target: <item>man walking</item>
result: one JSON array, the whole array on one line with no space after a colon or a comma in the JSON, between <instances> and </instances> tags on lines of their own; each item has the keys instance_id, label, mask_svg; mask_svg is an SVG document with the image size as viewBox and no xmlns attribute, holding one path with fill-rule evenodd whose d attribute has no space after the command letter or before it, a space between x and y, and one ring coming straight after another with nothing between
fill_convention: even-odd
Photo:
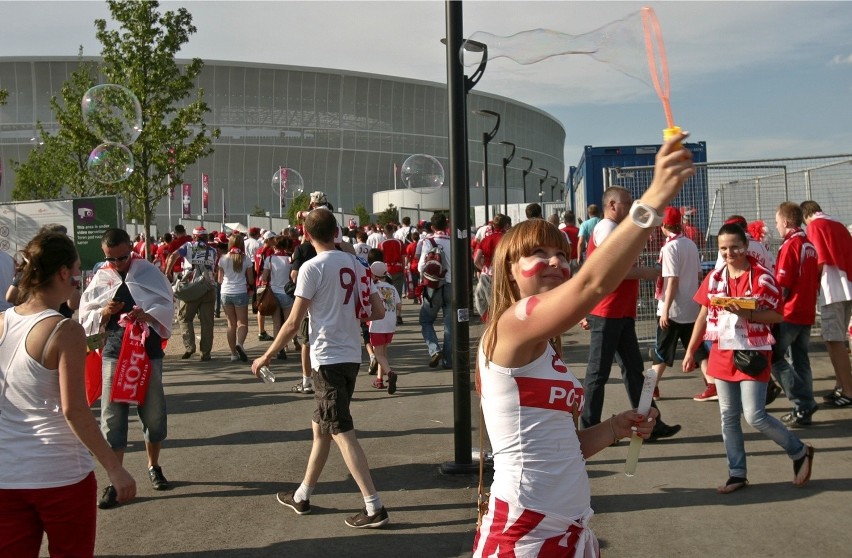
<instances>
[{"instance_id":1,"label":"man walking","mask_svg":"<svg viewBox=\"0 0 852 558\"><path fill-rule=\"evenodd\" d=\"M844 225L823 212L817 202L809 200L800 204L803 214L803 219L807 226L807 236L816 248L820 275L820 302L822 333L836 377L836 386L834 391L823 399L826 406L839 408L852 406L852 366L846 347L849 321L852 310L852 237Z\"/></svg>"},{"instance_id":2,"label":"man walking","mask_svg":"<svg viewBox=\"0 0 852 558\"><path fill-rule=\"evenodd\" d=\"M775 216L776 228L783 240L777 257L775 277L783 302L783 320L774 330L775 342L772 353L772 373L781 385L788 398L794 405L793 410L780 418L784 424L805 426L812 423L811 417L819 408L813 396L812 373L808 352L811 328L815 320L816 306L819 287L819 269L816 249L801 228L803 221L801 207L790 201L780 204ZM793 365L785 357L789 348Z\"/></svg>"},{"instance_id":3,"label":"man walking","mask_svg":"<svg viewBox=\"0 0 852 558\"><path fill-rule=\"evenodd\" d=\"M299 269L294 305L288 318L265 353L253 362L252 369L256 375L295 336L305 316L310 315L310 354L313 370L316 407L312 423L313 444L304 478L296 492L278 492L277 501L300 515L311 513L310 499L327 459L332 439L336 443L351 474L358 485L364 499L364 510L344 520L352 528L376 528L384 526L390 520L373 483L366 457L355 433L350 406L361 358L359 318L377 320L384 316L384 307L363 266L351 255L336 249L334 242L337 232L337 223L331 211L320 208L309 212L305 219L305 232L318 254Z\"/></svg>"},{"instance_id":4,"label":"man walking","mask_svg":"<svg viewBox=\"0 0 852 558\"><path fill-rule=\"evenodd\" d=\"M122 462L127 442L129 403L112 402L113 377L117 367L125 332L124 318L144 322L147 326L145 351L150 361L150 369L144 402L137 410L144 436L149 478L155 490L166 490L171 487L163 474L159 462L161 444L167 434L166 404L162 379L163 348L162 340L170 337L174 310L171 286L157 267L132 253L131 239L126 231L119 229L108 229L102 238L102 249L107 263L98 270L81 297L80 320L88 336L104 335L102 378L101 427L103 434L120 461ZM116 490L110 485L104 489L98 505L102 510L118 506Z\"/></svg>"},{"instance_id":5,"label":"man walking","mask_svg":"<svg viewBox=\"0 0 852 558\"><path fill-rule=\"evenodd\" d=\"M447 232L448 220L442 212L435 212L430 220L434 231L423 239L421 253L418 265L418 271L423 279L425 266L430 253L434 254L436 248L444 252L441 256L445 273L438 287L432 288L424 286L422 296L422 301L419 317L422 336L426 344L430 357L429 366L434 369L440 364L446 369L452 368L452 295L450 261L452 240ZM444 324L443 343L443 348L439 347L437 335L434 326L439 310L443 313Z\"/></svg>"},{"instance_id":6,"label":"man walking","mask_svg":"<svg viewBox=\"0 0 852 558\"><path fill-rule=\"evenodd\" d=\"M632 406L638 407L644 380L644 364L640 351L635 329L635 323L640 279L654 280L660 272L654 268L633 267L616 290L604 297L586 319L591 332L588 363L584 384L586 399L581 418L582 427L587 428L600 423L606 384L609 378L613 359L618 355L626 389ZM604 217L594 230L589 242L589 256L628 215L633 201L630 192L624 188L615 186L607 189L603 194ZM681 429L680 425L668 426L659 415L650 440L673 436ZM643 223L639 226L651 226L658 223Z\"/></svg>"},{"instance_id":7,"label":"man walking","mask_svg":"<svg viewBox=\"0 0 852 558\"><path fill-rule=\"evenodd\" d=\"M184 273L203 274L203 280L209 284L207 291L197 299L186 301L180 301L178 315L183 343L185 351L181 359L188 359L196 352L196 340L194 326L195 315L199 316L201 337L200 341L201 361L207 361L211 360L216 293L215 282L213 275L214 268L217 261L217 251L208 245L206 228L199 226L193 229L192 241L187 242L170 255L166 265L166 270L171 270L177 258L184 258Z\"/></svg>"}]
</instances>

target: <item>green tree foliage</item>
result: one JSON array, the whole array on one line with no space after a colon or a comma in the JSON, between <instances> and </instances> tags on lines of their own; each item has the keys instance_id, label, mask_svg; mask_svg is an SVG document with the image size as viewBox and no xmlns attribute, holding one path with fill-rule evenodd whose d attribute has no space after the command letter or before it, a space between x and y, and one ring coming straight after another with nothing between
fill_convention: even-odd
<instances>
[{"instance_id":1,"label":"green tree foliage","mask_svg":"<svg viewBox=\"0 0 852 558\"><path fill-rule=\"evenodd\" d=\"M296 216L298 212L307 210L310 204L310 196L308 193L302 192L292 200L286 209L286 216L291 226L295 226L299 222Z\"/></svg>"},{"instance_id":2,"label":"green tree foliage","mask_svg":"<svg viewBox=\"0 0 852 558\"><path fill-rule=\"evenodd\" d=\"M210 109L204 100L203 89L198 88L194 98L189 99L204 62L197 57L181 68L175 61L180 49L196 31L191 15L185 8L159 14L157 1L108 0L107 5L119 29L109 29L106 19L95 20L96 36L103 46L101 71L108 83L123 85L136 94L142 109L143 123L141 135L130 147L136 168L127 180L106 186L107 193L123 194L129 205L128 217L142 219L148 236L155 208L169 191L168 176L177 184L182 183L182 175L188 166L212 152L212 141L219 136L219 129L208 129L203 118Z\"/></svg>"},{"instance_id":3,"label":"green tree foliage","mask_svg":"<svg viewBox=\"0 0 852 558\"><path fill-rule=\"evenodd\" d=\"M51 136L44 129L41 123L37 123L36 146L29 154L25 163L11 161L16 173L16 184L11 196L16 200L45 199L73 196L77 197L94 195L102 192L102 186L93 180L87 169L88 154L101 142L83 123L81 107L81 101L86 91L96 84L97 68L95 63L82 61L82 47L79 52L80 61L78 67L62 87L60 92L61 100L54 96L50 103L60 130Z\"/></svg>"},{"instance_id":4,"label":"green tree foliage","mask_svg":"<svg viewBox=\"0 0 852 558\"><path fill-rule=\"evenodd\" d=\"M266 212L267 213L265 209L257 205L255 205L252 210L250 214L253 216L266 216Z\"/></svg>"},{"instance_id":5,"label":"green tree foliage","mask_svg":"<svg viewBox=\"0 0 852 558\"><path fill-rule=\"evenodd\" d=\"M388 223L399 223L399 215L398 210L393 204L389 204L389 206L383 211L377 214L377 223L382 226Z\"/></svg>"},{"instance_id":6,"label":"green tree foliage","mask_svg":"<svg viewBox=\"0 0 852 558\"><path fill-rule=\"evenodd\" d=\"M357 216L359 225L363 227L368 224L372 221L370 213L366 209L363 204L359 202L355 206L353 210Z\"/></svg>"},{"instance_id":7,"label":"green tree foliage","mask_svg":"<svg viewBox=\"0 0 852 558\"><path fill-rule=\"evenodd\" d=\"M0 89L0 105L2 105L6 104L8 92L4 89Z\"/></svg>"}]
</instances>

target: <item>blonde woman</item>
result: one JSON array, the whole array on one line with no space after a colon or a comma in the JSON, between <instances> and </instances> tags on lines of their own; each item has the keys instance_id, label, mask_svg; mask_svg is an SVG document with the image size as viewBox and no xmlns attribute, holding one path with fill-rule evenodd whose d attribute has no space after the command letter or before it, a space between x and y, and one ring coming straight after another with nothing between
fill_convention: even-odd
<instances>
[{"instance_id":1,"label":"blonde woman","mask_svg":"<svg viewBox=\"0 0 852 558\"><path fill-rule=\"evenodd\" d=\"M221 286L221 298L227 321L227 340L231 355L231 361L239 360L246 362L248 358L243 346L248 333L248 309L249 303L248 286L254 284L254 270L251 260L246 256L243 238L239 233L229 236L227 253L221 256L218 267L217 279Z\"/></svg>"}]
</instances>

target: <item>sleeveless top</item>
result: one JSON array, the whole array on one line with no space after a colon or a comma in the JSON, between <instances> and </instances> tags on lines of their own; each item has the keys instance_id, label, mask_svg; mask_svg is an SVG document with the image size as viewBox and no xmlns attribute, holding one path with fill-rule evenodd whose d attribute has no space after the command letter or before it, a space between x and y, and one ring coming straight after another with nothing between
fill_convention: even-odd
<instances>
[{"instance_id":1,"label":"sleeveless top","mask_svg":"<svg viewBox=\"0 0 852 558\"><path fill-rule=\"evenodd\" d=\"M548 343L546 349L537 359L522 367L506 368L487 361L481 347L478 352L481 387L481 404L493 452L494 472L491 494L508 503L565 520L585 515L590 509L590 485L572 413L579 414L584 403L584 394L582 385L557 355L552 346Z\"/></svg>"},{"instance_id":2,"label":"sleeveless top","mask_svg":"<svg viewBox=\"0 0 852 558\"><path fill-rule=\"evenodd\" d=\"M31 315L19 315L14 308L5 311L4 332L0 340L0 449L0 489L38 489L65 486L81 482L95 467L88 451L72 431L62 412L58 370L46 368L28 355L25 342L32 328L41 320L62 314L52 310L47 310Z\"/></svg>"}]
</instances>

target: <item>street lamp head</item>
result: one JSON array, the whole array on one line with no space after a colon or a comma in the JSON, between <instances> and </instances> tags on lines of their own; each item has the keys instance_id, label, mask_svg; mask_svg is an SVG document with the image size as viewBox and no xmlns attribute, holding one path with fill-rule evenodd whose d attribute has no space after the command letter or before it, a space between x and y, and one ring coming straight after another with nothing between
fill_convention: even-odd
<instances>
[{"instance_id":1,"label":"street lamp head","mask_svg":"<svg viewBox=\"0 0 852 558\"><path fill-rule=\"evenodd\" d=\"M488 117L497 119L491 132L483 132L483 143L489 143L495 137L500 125L501 117L497 112L485 109L481 109L477 110L473 110L472 113L478 116Z\"/></svg>"},{"instance_id":2,"label":"street lamp head","mask_svg":"<svg viewBox=\"0 0 852 558\"><path fill-rule=\"evenodd\" d=\"M543 174L542 182L547 179L549 175L549 171L547 169L539 167L537 170L541 171L545 174Z\"/></svg>"},{"instance_id":3,"label":"street lamp head","mask_svg":"<svg viewBox=\"0 0 852 558\"><path fill-rule=\"evenodd\" d=\"M499 144L507 146L511 148L511 151L508 156L503 158L503 162L504 166L513 160L515 153L516 146L514 143L506 141L500 141Z\"/></svg>"},{"instance_id":4,"label":"street lamp head","mask_svg":"<svg viewBox=\"0 0 852 558\"><path fill-rule=\"evenodd\" d=\"M521 156L520 159L521 159L528 162L529 164L527 168L523 170L525 174L529 173L531 171L533 164L533 159L530 158L525 156Z\"/></svg>"}]
</instances>

